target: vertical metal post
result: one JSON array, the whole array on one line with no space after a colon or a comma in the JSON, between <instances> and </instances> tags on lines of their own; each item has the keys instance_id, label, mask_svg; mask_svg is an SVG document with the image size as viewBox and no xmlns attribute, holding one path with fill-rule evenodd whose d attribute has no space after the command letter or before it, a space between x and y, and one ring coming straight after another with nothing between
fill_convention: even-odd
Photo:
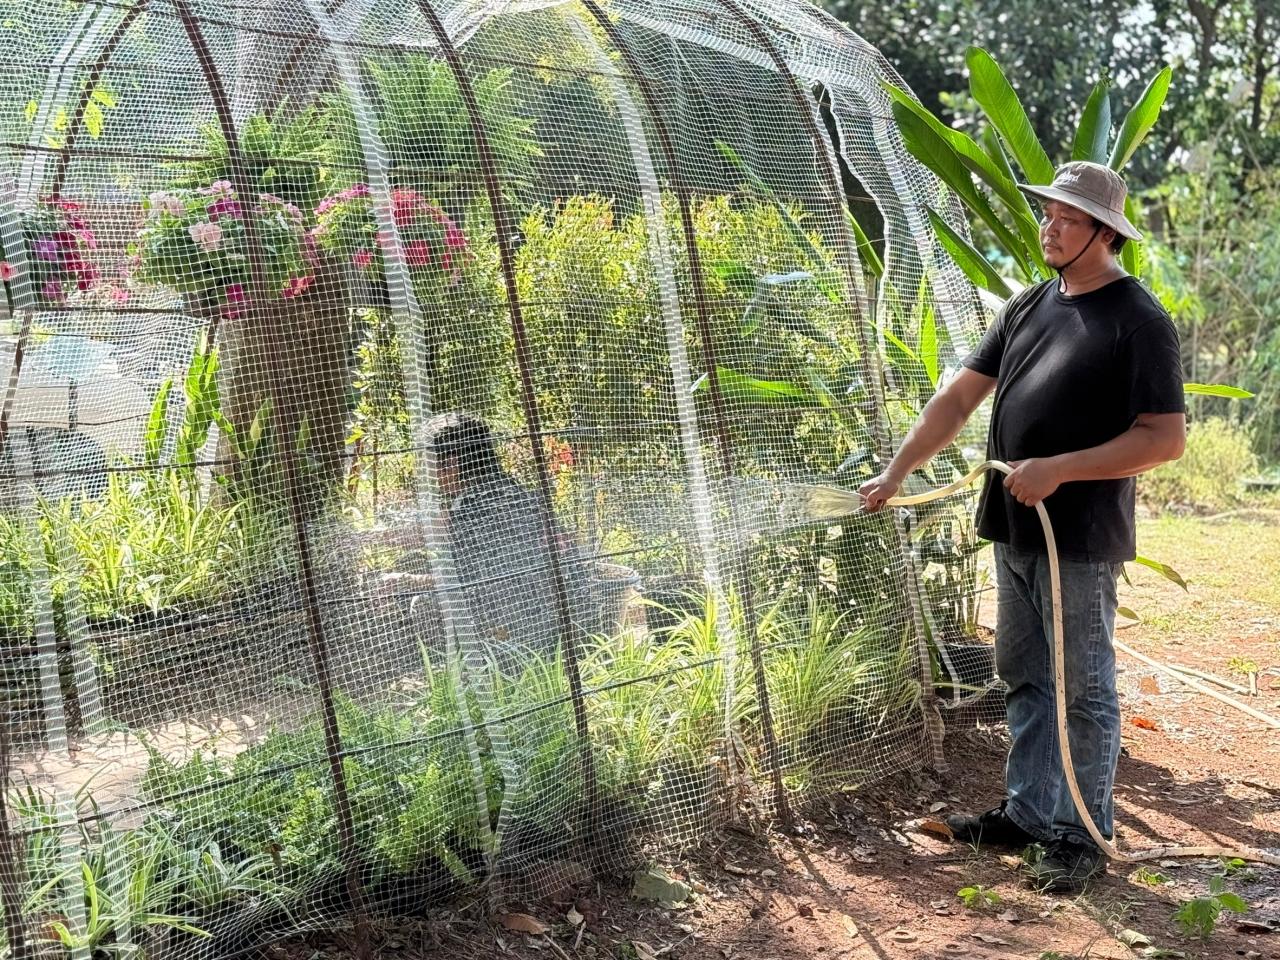
<instances>
[{"instance_id":1,"label":"vertical metal post","mask_svg":"<svg viewBox=\"0 0 1280 960\"><path fill-rule=\"evenodd\" d=\"M250 214L245 219L254 295L249 305L248 323L267 332L262 360L271 371L277 410L284 416L286 429L277 430L278 454L282 462L284 493L288 503L300 570L308 633L308 643L320 697L325 744L333 788L340 843L340 856L346 868L346 883L352 906L357 955L365 956L370 946L368 918L364 903L355 826L343 765L343 750L337 721L331 672L308 531L308 519L299 495L298 456L293 432L287 428L296 414L285 395L279 366L273 354L289 349L280 334L278 318L261 304L268 291L262 242ZM217 65L187 0L172 0L210 90L221 131L225 139L234 188L244 203L251 204L254 186L249 177L228 100Z\"/></svg>"},{"instance_id":2,"label":"vertical metal post","mask_svg":"<svg viewBox=\"0 0 1280 960\"><path fill-rule=\"evenodd\" d=\"M597 786L579 663L577 629L572 621L558 539L554 526L550 474L542 441L542 425L535 392L534 366L517 285L515 253L511 238L514 222L501 191L500 174L476 94L461 57L437 12L427 0L417 0L417 5L427 21L454 76L466 111L482 178L492 212L513 335L527 434L538 478L538 495L542 508L544 538L548 546L554 598L575 723L580 748L587 816L598 809ZM595 826L588 820L589 831Z\"/></svg>"}]
</instances>

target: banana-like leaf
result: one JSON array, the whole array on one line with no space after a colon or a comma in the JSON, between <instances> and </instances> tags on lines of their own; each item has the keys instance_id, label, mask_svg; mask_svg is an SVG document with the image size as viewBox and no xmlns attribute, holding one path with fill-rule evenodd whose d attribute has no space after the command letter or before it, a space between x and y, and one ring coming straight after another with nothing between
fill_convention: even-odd
<instances>
[{"instance_id":1,"label":"banana-like leaf","mask_svg":"<svg viewBox=\"0 0 1280 960\"><path fill-rule=\"evenodd\" d=\"M938 343L936 317L932 306L927 306L920 323L920 338L917 352L932 387L936 390L939 377Z\"/></svg>"},{"instance_id":2,"label":"banana-like leaf","mask_svg":"<svg viewBox=\"0 0 1280 960\"><path fill-rule=\"evenodd\" d=\"M852 213L846 210L846 219L855 239L857 246L857 251L865 269L877 279L883 278L885 269L882 261L865 232Z\"/></svg>"},{"instance_id":3,"label":"banana-like leaf","mask_svg":"<svg viewBox=\"0 0 1280 960\"><path fill-rule=\"evenodd\" d=\"M966 51L966 62L970 71L970 92L1009 148L1030 184L1041 185L1053 182L1054 168L1038 138L1026 113L1016 94L997 63L986 50L975 46Z\"/></svg>"},{"instance_id":4,"label":"banana-like leaf","mask_svg":"<svg viewBox=\"0 0 1280 960\"><path fill-rule=\"evenodd\" d=\"M1112 125L1109 89L1110 83L1109 78L1103 78L1094 87L1088 99L1073 141L1072 161L1089 161L1102 164L1107 162L1107 148Z\"/></svg>"},{"instance_id":5,"label":"banana-like leaf","mask_svg":"<svg viewBox=\"0 0 1280 960\"><path fill-rule=\"evenodd\" d=\"M1140 622L1141 618L1138 614L1129 607L1119 606L1117 609L1117 614L1127 619Z\"/></svg>"},{"instance_id":6,"label":"banana-like leaf","mask_svg":"<svg viewBox=\"0 0 1280 960\"><path fill-rule=\"evenodd\" d=\"M902 106L894 108L909 110L925 123L937 136L951 147L962 164L990 188L997 198L1003 202L1013 218L1015 228L1026 248L1023 257L1033 262L1042 261L1039 251L1038 232L1035 216L1026 197L1017 189L1014 175L1003 152L993 155L990 148L983 149L968 135L945 125L926 108L905 91L886 83L884 87L894 103Z\"/></svg>"},{"instance_id":7,"label":"banana-like leaf","mask_svg":"<svg viewBox=\"0 0 1280 960\"><path fill-rule=\"evenodd\" d=\"M948 140L937 133L930 124L903 103L895 101L892 108L905 144L910 153L923 163L960 197L968 208L980 217L992 231L1003 249L1013 257L1025 279L1030 280L1032 276L1031 268L1023 253L1023 246L998 217L983 194L976 187L969 172Z\"/></svg>"},{"instance_id":8,"label":"banana-like leaf","mask_svg":"<svg viewBox=\"0 0 1280 960\"><path fill-rule=\"evenodd\" d=\"M1109 165L1117 171L1124 167L1155 124L1167 94L1172 74L1171 67L1165 67L1150 82L1137 103L1126 115L1110 156Z\"/></svg>"},{"instance_id":9,"label":"banana-like leaf","mask_svg":"<svg viewBox=\"0 0 1280 960\"><path fill-rule=\"evenodd\" d=\"M780 406L821 406L820 399L804 388L790 381L765 380L722 366L716 366L716 381L722 397L740 402ZM708 372L700 377L691 387L691 393L709 392L711 379Z\"/></svg>"},{"instance_id":10,"label":"banana-like leaf","mask_svg":"<svg viewBox=\"0 0 1280 960\"><path fill-rule=\"evenodd\" d=\"M1238 387L1221 384L1208 384L1193 382L1188 382L1184 384L1184 393L1232 399L1246 399L1254 397L1254 393Z\"/></svg>"},{"instance_id":11,"label":"banana-like leaf","mask_svg":"<svg viewBox=\"0 0 1280 960\"><path fill-rule=\"evenodd\" d=\"M931 208L926 207L927 214L939 240L953 260L974 284L1007 299L1014 294L987 259L956 232Z\"/></svg>"},{"instance_id":12,"label":"banana-like leaf","mask_svg":"<svg viewBox=\"0 0 1280 960\"><path fill-rule=\"evenodd\" d=\"M1188 586L1185 580L1174 568L1169 565L1138 554L1134 559L1137 563L1155 571L1189 592Z\"/></svg>"},{"instance_id":13,"label":"banana-like leaf","mask_svg":"<svg viewBox=\"0 0 1280 960\"><path fill-rule=\"evenodd\" d=\"M1015 212L1015 226L1026 248L1026 252L1040 276L1048 275L1049 269L1041 250L1038 219L1025 195L1019 190L1014 189L1021 204ZM999 136L991 125L987 124L983 128L982 143L984 151L1012 182L1016 178L1000 140Z\"/></svg>"}]
</instances>

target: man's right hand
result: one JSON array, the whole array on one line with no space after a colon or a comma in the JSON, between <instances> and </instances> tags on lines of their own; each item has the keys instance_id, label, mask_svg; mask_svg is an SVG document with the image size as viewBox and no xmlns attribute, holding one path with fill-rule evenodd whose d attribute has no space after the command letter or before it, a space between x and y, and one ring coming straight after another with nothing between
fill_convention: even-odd
<instances>
[{"instance_id":1,"label":"man's right hand","mask_svg":"<svg viewBox=\"0 0 1280 960\"><path fill-rule=\"evenodd\" d=\"M888 470L866 482L858 490L859 495L863 497L865 512L875 512L881 509L888 499L896 495L903 481Z\"/></svg>"}]
</instances>

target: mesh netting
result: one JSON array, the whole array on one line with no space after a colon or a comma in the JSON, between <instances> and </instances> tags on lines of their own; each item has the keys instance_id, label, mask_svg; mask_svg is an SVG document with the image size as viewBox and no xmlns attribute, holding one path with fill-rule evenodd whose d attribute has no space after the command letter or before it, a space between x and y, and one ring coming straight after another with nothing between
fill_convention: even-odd
<instances>
[{"instance_id":1,"label":"mesh netting","mask_svg":"<svg viewBox=\"0 0 1280 960\"><path fill-rule=\"evenodd\" d=\"M972 638L981 578L964 503L833 520L804 512L806 483L855 487L872 474L981 328L982 306L930 233L928 209L965 233L955 202L903 149L884 87L902 82L872 48L807 3L755 0L457 2L156 0L62 4L21 1L0 26L0 192L5 380L0 419L0 784L0 899L9 954L86 957L108 944L185 957L224 956L287 931L437 903L487 883L496 898L517 898L634 862L647 845L679 841L733 817L785 813L789 797L856 784L925 762L937 752L936 692L982 688L991 674ZM967 466L957 447L912 483L948 482Z\"/></svg>"}]
</instances>

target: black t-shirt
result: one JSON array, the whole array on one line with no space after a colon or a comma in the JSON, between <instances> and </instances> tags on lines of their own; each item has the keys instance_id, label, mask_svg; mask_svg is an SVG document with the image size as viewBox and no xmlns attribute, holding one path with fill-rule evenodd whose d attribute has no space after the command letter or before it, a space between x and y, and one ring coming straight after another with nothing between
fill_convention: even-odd
<instances>
[{"instance_id":1,"label":"black t-shirt","mask_svg":"<svg viewBox=\"0 0 1280 960\"><path fill-rule=\"evenodd\" d=\"M1179 413L1185 410L1177 333L1166 311L1136 278L1126 276L1088 293L1070 297L1060 292L1057 278L1028 288L1010 300L963 365L998 380L988 443L988 457L1008 461L1052 456L1098 446L1128 431L1139 414ZM1131 560L1135 557L1134 478L1063 483L1045 502L1061 556L1097 562ZM1004 475L989 473L979 507L979 535L1026 551L1045 551L1044 537L1037 512L1020 504L1003 486Z\"/></svg>"}]
</instances>

